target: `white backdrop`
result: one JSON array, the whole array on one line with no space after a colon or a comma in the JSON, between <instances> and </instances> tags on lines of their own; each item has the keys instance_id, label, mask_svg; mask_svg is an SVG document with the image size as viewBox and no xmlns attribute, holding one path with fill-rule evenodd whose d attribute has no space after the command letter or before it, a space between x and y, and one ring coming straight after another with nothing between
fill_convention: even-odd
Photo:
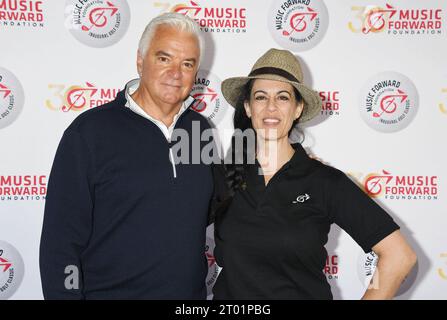
<instances>
[{"instance_id":1,"label":"white backdrop","mask_svg":"<svg viewBox=\"0 0 447 320\"><path fill-rule=\"evenodd\" d=\"M305 126L304 147L324 161L346 172L394 217L418 254L418 265L402 286L396 299L447 299L447 223L446 192L447 76L446 1L388 0L225 0L170 1L128 0L25 0L0 0L0 299L42 299L39 271L38 255L47 179L58 143L63 131L79 113L113 98L128 80L136 77L136 49L141 32L151 18L165 11L179 11L197 19L207 42L207 49L193 94L204 100L196 109L216 123L225 146L230 138L232 113L220 92L220 82L227 77L248 74L254 61L270 47L286 48L295 52L304 65L305 81L321 93L324 103L321 116ZM326 273L336 299L359 299L375 261L373 254L365 255L354 241L340 229L333 226L327 246L329 257ZM208 282L211 288L216 276L216 267L212 255L212 230L209 229L208 255L210 267Z\"/></svg>"}]
</instances>

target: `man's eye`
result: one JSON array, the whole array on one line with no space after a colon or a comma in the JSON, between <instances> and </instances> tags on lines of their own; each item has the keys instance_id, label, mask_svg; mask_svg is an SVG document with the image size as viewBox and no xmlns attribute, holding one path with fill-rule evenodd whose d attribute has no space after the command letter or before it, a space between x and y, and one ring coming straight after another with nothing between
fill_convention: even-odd
<instances>
[{"instance_id":1,"label":"man's eye","mask_svg":"<svg viewBox=\"0 0 447 320\"><path fill-rule=\"evenodd\" d=\"M184 63L184 65L185 67L190 69L194 67L195 66L191 63Z\"/></svg>"},{"instance_id":2,"label":"man's eye","mask_svg":"<svg viewBox=\"0 0 447 320\"><path fill-rule=\"evenodd\" d=\"M158 60L162 62L168 62L168 58L166 57L158 57Z\"/></svg>"}]
</instances>

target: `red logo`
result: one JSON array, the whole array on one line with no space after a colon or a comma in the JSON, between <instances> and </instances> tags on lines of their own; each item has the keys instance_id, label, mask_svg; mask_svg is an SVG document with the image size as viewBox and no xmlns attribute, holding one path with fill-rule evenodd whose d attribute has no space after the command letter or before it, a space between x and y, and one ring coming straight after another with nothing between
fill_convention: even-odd
<instances>
[{"instance_id":1,"label":"red logo","mask_svg":"<svg viewBox=\"0 0 447 320\"><path fill-rule=\"evenodd\" d=\"M0 269L3 268L3 272L6 272L12 265L13 264L9 262L9 261L5 259L0 257Z\"/></svg>"},{"instance_id":2,"label":"red logo","mask_svg":"<svg viewBox=\"0 0 447 320\"><path fill-rule=\"evenodd\" d=\"M383 175L379 175L373 174L366 177L364 184L364 189L368 195L372 197L376 197L382 194L384 185L386 185L392 180L393 176L391 176L389 172L383 170Z\"/></svg>"},{"instance_id":3,"label":"red logo","mask_svg":"<svg viewBox=\"0 0 447 320\"><path fill-rule=\"evenodd\" d=\"M178 5L174 7L173 11L179 13L186 15L188 15L191 11L193 14L193 16L197 16L199 12L200 12L202 8L196 3L190 0L191 6Z\"/></svg>"},{"instance_id":4,"label":"red logo","mask_svg":"<svg viewBox=\"0 0 447 320\"><path fill-rule=\"evenodd\" d=\"M0 21L4 21L5 25L21 27L26 26L39 27L43 27L43 21L44 19L42 5L43 1L39 1L29 0L25 1L13 0L5 1L7 0L0 0Z\"/></svg>"},{"instance_id":5,"label":"red logo","mask_svg":"<svg viewBox=\"0 0 447 320\"><path fill-rule=\"evenodd\" d=\"M8 176L0 176L0 200L36 200L45 199L47 191L47 175L10 175Z\"/></svg>"},{"instance_id":6,"label":"red logo","mask_svg":"<svg viewBox=\"0 0 447 320\"><path fill-rule=\"evenodd\" d=\"M328 255L326 259L326 263L323 271L328 279L338 279L338 273L339 269L338 264L338 255Z\"/></svg>"},{"instance_id":7,"label":"red logo","mask_svg":"<svg viewBox=\"0 0 447 320\"><path fill-rule=\"evenodd\" d=\"M82 109L86 106L87 102L91 100L94 96L96 94L97 90L94 85L93 85L86 81L86 87L73 88L66 93L67 99L67 104L62 106L62 111L67 112L71 110L72 108L77 109Z\"/></svg>"},{"instance_id":8,"label":"red logo","mask_svg":"<svg viewBox=\"0 0 447 320\"><path fill-rule=\"evenodd\" d=\"M378 33L385 31L389 34L400 35L433 34L442 34L442 25L443 13L441 8L436 8L432 9L426 8L413 8L399 9L387 3L385 8L377 6L354 6L350 9L359 13L355 16L360 20L360 27L356 27L354 22L349 22L348 26L352 32L358 33L362 32L363 34Z\"/></svg>"},{"instance_id":9,"label":"red logo","mask_svg":"<svg viewBox=\"0 0 447 320\"><path fill-rule=\"evenodd\" d=\"M92 10L89 14L89 15L88 19L90 23L90 26L82 25L82 30L85 31L90 31L90 29L94 27L101 28L105 26L107 24L108 20L107 13L111 18L115 15L118 10L118 8L114 6L114 4L110 2L107 2L108 7L99 7Z\"/></svg>"},{"instance_id":10,"label":"red logo","mask_svg":"<svg viewBox=\"0 0 447 320\"><path fill-rule=\"evenodd\" d=\"M319 95L322 101L322 107L321 114L324 115L339 115L340 107L340 97L339 99L340 92L338 91L321 91L320 90Z\"/></svg>"},{"instance_id":11,"label":"red logo","mask_svg":"<svg viewBox=\"0 0 447 320\"><path fill-rule=\"evenodd\" d=\"M99 88L90 82L86 82L84 86L74 85L70 86L66 89L66 85L54 84L50 84L48 87L55 90L54 96L57 98L46 100L46 105L49 109L57 111L62 110L63 112L76 111L81 111L87 108L91 108L103 105L115 99L119 89L113 89Z\"/></svg>"},{"instance_id":12,"label":"red logo","mask_svg":"<svg viewBox=\"0 0 447 320\"><path fill-rule=\"evenodd\" d=\"M363 189L370 197L375 198L383 195L386 199L396 200L403 199L426 200L437 200L438 192L438 176L409 176L393 175L389 172L383 169L381 174L376 173L368 174L365 178L362 184Z\"/></svg>"},{"instance_id":13,"label":"red logo","mask_svg":"<svg viewBox=\"0 0 447 320\"><path fill-rule=\"evenodd\" d=\"M210 253L206 252L206 255L208 263L208 267L209 267L213 266L216 262L215 261L215 257Z\"/></svg>"},{"instance_id":14,"label":"red logo","mask_svg":"<svg viewBox=\"0 0 447 320\"><path fill-rule=\"evenodd\" d=\"M5 99L11 92L11 90L7 89L9 88L1 84L0 85L0 93L3 93L3 98Z\"/></svg>"},{"instance_id":15,"label":"red logo","mask_svg":"<svg viewBox=\"0 0 447 320\"><path fill-rule=\"evenodd\" d=\"M283 30L282 34L288 37L292 35L294 31L298 32L302 32L307 29L308 24L307 20L311 22L317 17L318 13L313 9L309 7L307 7L307 12L300 12L296 13L290 18L289 23L289 29L287 30Z\"/></svg>"},{"instance_id":16,"label":"red logo","mask_svg":"<svg viewBox=\"0 0 447 320\"><path fill-rule=\"evenodd\" d=\"M206 7L200 6L200 4L194 1L190 1L189 5L181 4L174 5L170 10L171 12L175 12L187 15L196 21L204 32L246 32L246 8L228 7ZM161 4L157 2L156 6L160 6ZM168 8L169 4L167 4Z\"/></svg>"},{"instance_id":17,"label":"red logo","mask_svg":"<svg viewBox=\"0 0 447 320\"><path fill-rule=\"evenodd\" d=\"M195 100L191 108L200 113L201 112L205 110L206 110L208 103L214 102L213 101L218 97L218 93L216 93L213 89L209 88L205 88L207 92L200 92L192 95Z\"/></svg>"},{"instance_id":18,"label":"red logo","mask_svg":"<svg viewBox=\"0 0 447 320\"><path fill-rule=\"evenodd\" d=\"M216 125L222 119L227 107L226 101L225 101L220 90L220 86L221 82L219 78L209 71L201 69L197 73L194 85L191 91L191 95L195 100L190 108L201 114Z\"/></svg>"},{"instance_id":19,"label":"red logo","mask_svg":"<svg viewBox=\"0 0 447 320\"><path fill-rule=\"evenodd\" d=\"M365 25L361 31L366 34L370 32L377 32L381 30L386 27L386 21L394 16L397 11L390 5L386 3L386 9L377 8L370 10L366 16L365 21Z\"/></svg>"},{"instance_id":20,"label":"red logo","mask_svg":"<svg viewBox=\"0 0 447 320\"><path fill-rule=\"evenodd\" d=\"M378 112L373 112L373 117L375 117L380 118L384 112L385 113L391 114L396 111L398 107L406 101L408 97L409 96L404 93L404 91L398 89L396 94L387 95L382 97L380 101L380 109L381 109L378 114Z\"/></svg>"}]
</instances>

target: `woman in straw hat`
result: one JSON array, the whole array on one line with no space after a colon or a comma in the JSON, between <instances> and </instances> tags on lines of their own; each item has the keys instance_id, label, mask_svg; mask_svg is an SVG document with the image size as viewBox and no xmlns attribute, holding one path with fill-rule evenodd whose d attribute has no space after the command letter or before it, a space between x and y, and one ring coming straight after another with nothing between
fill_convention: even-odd
<instances>
[{"instance_id":1,"label":"woman in straw hat","mask_svg":"<svg viewBox=\"0 0 447 320\"><path fill-rule=\"evenodd\" d=\"M416 256L399 231L399 227L388 214L365 194L342 172L309 158L300 144L290 144L288 137L295 123L310 120L319 113L321 106L319 95L304 84L300 63L293 54L285 50L270 49L258 59L247 77L229 78L222 83L222 92L227 101L235 107L234 124L235 128L230 155L232 164L227 164L216 171L216 193L226 194L215 213L215 236L216 246L214 252L217 263L223 268L213 289L214 299L332 299L330 287L323 272L327 256L325 248L331 223L335 223L348 232L366 253L372 250L380 257L372 286L367 289L363 299L383 299L392 298L403 280L416 262ZM253 144L249 140L242 144L237 140L246 129L254 129Z\"/></svg>"}]
</instances>

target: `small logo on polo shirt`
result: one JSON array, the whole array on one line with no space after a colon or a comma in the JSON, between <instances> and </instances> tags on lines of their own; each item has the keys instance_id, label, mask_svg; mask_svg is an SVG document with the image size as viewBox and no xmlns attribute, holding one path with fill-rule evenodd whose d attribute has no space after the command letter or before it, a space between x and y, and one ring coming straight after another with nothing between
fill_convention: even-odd
<instances>
[{"instance_id":1,"label":"small logo on polo shirt","mask_svg":"<svg viewBox=\"0 0 447 320\"><path fill-rule=\"evenodd\" d=\"M310 197L307 193L303 195L299 195L296 199L297 200L292 201L292 203L303 203L311 198Z\"/></svg>"}]
</instances>

